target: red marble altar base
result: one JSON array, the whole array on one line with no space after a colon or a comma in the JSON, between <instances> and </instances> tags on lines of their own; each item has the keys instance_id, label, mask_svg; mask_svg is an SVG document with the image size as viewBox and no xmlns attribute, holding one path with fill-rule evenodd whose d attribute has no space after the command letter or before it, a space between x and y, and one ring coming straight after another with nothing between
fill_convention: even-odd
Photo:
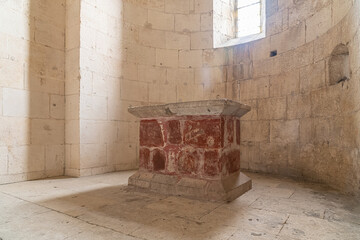
<instances>
[{"instance_id":1,"label":"red marble altar base","mask_svg":"<svg viewBox=\"0 0 360 240\"><path fill-rule=\"evenodd\" d=\"M198 116L175 116L143 119L140 123L140 138L139 171L129 178L129 185L139 187L166 194L186 196L192 198L219 201L231 201L251 189L251 180L240 172L240 122L238 117L218 115L202 115Z\"/></svg>"}]
</instances>

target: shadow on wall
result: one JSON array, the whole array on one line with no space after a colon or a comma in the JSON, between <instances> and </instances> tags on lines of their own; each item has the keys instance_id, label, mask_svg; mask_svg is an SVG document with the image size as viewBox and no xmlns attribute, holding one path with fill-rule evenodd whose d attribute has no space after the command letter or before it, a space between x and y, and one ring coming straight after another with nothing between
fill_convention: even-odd
<instances>
[{"instance_id":1,"label":"shadow on wall","mask_svg":"<svg viewBox=\"0 0 360 240\"><path fill-rule=\"evenodd\" d=\"M80 73L80 103L79 124L80 130L79 139L71 147L78 146L78 160L72 157L71 161L78 161L77 168L80 176L92 175L121 170L137 169L138 141L138 125L137 120L128 113L127 109L129 105L142 105L147 103L142 94L142 85L133 80L137 80L137 58L133 56L131 50L141 51L136 44L136 37L138 30L133 26L124 22L123 16L124 12L123 5L126 1L109 1L103 2L81 1L80 18L80 57L79 61Z\"/></svg>"},{"instance_id":2,"label":"shadow on wall","mask_svg":"<svg viewBox=\"0 0 360 240\"><path fill-rule=\"evenodd\" d=\"M350 72L349 50L347 46L343 44L339 44L339 45L335 47L335 48L331 54L329 61L329 83L330 85L334 85L340 83L350 80L351 70Z\"/></svg>"},{"instance_id":3,"label":"shadow on wall","mask_svg":"<svg viewBox=\"0 0 360 240\"><path fill-rule=\"evenodd\" d=\"M143 93L144 87L143 83L137 82L138 78L138 68L139 60L136 53L140 53L142 50L138 43L138 28L125 20L125 5L135 5L139 3L125 0L102 5L98 3L93 7L100 10L106 20L95 31L102 36L96 40L97 47L96 51L99 56L104 56L105 60L105 67L97 70L92 74L99 77L93 79L93 93L97 93L98 82L101 78L106 81L102 84L106 84L107 112L106 120L112 127L116 131L116 135L110 130L102 141L106 146L106 158L105 169L100 173L107 172L129 170L138 168L138 154L139 150L138 146L139 126L138 120L127 112L129 106L144 105L148 104L147 95ZM102 31L105 23L108 27L106 31ZM113 24L115 20L117 24ZM91 175L96 174L96 171Z\"/></svg>"},{"instance_id":4,"label":"shadow on wall","mask_svg":"<svg viewBox=\"0 0 360 240\"><path fill-rule=\"evenodd\" d=\"M27 125L27 131L29 144L24 146L19 146L15 155L14 164L20 164L26 168L21 171L26 174L22 180L34 179L47 177L60 176L64 174L64 66L65 8L65 0L49 1L28 0L27 4L29 21L28 30L29 37L27 58L24 65L24 83L26 91L22 98L13 100L18 102L18 108L23 108L28 109L24 116L28 118ZM13 98L17 97L15 92Z\"/></svg>"},{"instance_id":5,"label":"shadow on wall","mask_svg":"<svg viewBox=\"0 0 360 240\"><path fill-rule=\"evenodd\" d=\"M138 56L144 52L137 44L138 29L129 23L125 23L123 6L127 1L84 1L76 0L67 2L66 72L66 144L66 174L70 176L83 176L99 174L120 170L133 169L137 167L138 143L138 121L127 112L127 106L132 105L142 105L147 104L147 95L143 93L144 87L147 91L147 83L141 83L137 82L138 70Z\"/></svg>"}]
</instances>

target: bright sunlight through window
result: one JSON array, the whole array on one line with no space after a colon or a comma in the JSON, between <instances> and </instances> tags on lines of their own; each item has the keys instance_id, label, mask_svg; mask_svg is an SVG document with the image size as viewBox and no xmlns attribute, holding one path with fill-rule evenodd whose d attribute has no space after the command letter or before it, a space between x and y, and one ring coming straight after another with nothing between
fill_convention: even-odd
<instances>
[{"instance_id":1,"label":"bright sunlight through window","mask_svg":"<svg viewBox=\"0 0 360 240\"><path fill-rule=\"evenodd\" d=\"M235 5L235 11L236 37L238 38L258 34L262 32L262 0L236 0Z\"/></svg>"}]
</instances>

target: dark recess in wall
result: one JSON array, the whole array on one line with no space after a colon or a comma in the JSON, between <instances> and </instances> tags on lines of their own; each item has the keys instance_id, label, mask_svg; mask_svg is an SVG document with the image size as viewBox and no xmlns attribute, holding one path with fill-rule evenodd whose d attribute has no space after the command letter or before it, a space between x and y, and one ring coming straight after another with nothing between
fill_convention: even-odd
<instances>
[{"instance_id":1,"label":"dark recess in wall","mask_svg":"<svg viewBox=\"0 0 360 240\"><path fill-rule=\"evenodd\" d=\"M349 57L349 51L347 46L343 44L338 44L334 49L330 57L329 64L329 85L333 85L350 80L350 74L351 76Z\"/></svg>"}]
</instances>

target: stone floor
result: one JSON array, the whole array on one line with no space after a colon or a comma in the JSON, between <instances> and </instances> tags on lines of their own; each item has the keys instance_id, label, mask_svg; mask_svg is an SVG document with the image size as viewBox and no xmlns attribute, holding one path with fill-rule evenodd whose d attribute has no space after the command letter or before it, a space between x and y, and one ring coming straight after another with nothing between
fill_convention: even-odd
<instances>
[{"instance_id":1,"label":"stone floor","mask_svg":"<svg viewBox=\"0 0 360 240\"><path fill-rule=\"evenodd\" d=\"M207 239L225 239L229 240L254 239L279 239L283 240L306 239L342 239L360 239L360 204L350 197L343 196L322 185L298 182L292 180L256 174L248 174L253 180L253 189L238 199L228 204L213 203L132 191L127 186L127 178L134 172L124 172L81 178L62 178L32 181L0 186L0 239L6 240L21 239L120 239L124 240L137 239Z\"/></svg>"}]
</instances>

